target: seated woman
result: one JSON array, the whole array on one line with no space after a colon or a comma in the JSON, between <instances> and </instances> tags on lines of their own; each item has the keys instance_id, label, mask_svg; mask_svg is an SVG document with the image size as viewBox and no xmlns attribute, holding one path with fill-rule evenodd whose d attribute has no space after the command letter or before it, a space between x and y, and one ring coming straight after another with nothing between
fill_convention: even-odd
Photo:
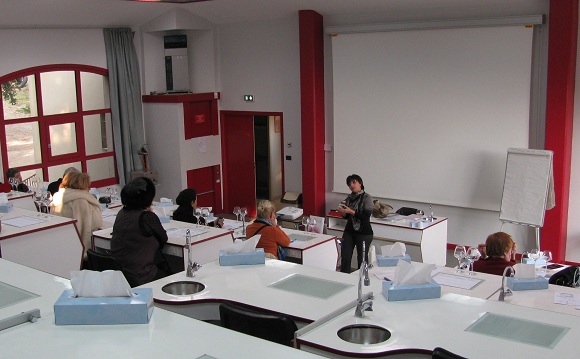
<instances>
[{"instance_id":1,"label":"seated woman","mask_svg":"<svg viewBox=\"0 0 580 359\"><path fill-rule=\"evenodd\" d=\"M84 248L84 256L86 259L86 252L91 246L92 232L103 227L102 209L97 199L89 193L91 182L90 177L87 173L72 172L65 175L58 191L54 195L51 204L51 213L68 218L72 218L77 220L77 227L81 236Z\"/></svg>"},{"instance_id":2,"label":"seated woman","mask_svg":"<svg viewBox=\"0 0 580 359\"><path fill-rule=\"evenodd\" d=\"M515 265L516 244L512 239L510 235L504 232L496 232L488 236L486 240L485 246L479 245L478 247L482 255L480 259L474 263L474 271L503 276L504 268Z\"/></svg>"},{"instance_id":3,"label":"seated woman","mask_svg":"<svg viewBox=\"0 0 580 359\"><path fill-rule=\"evenodd\" d=\"M197 197L196 190L188 188L181 191L176 199L176 203L178 207L173 213L172 218L173 220L197 224L197 218L193 214L194 209L197 207ZM223 224L223 219L219 218L216 222L210 222L209 226L213 226L221 228Z\"/></svg>"},{"instance_id":4,"label":"seated woman","mask_svg":"<svg viewBox=\"0 0 580 359\"><path fill-rule=\"evenodd\" d=\"M28 192L29 190L28 186L24 183L19 169L17 168L9 168L6 172L6 182L10 183L12 185L12 189L16 191L23 192Z\"/></svg>"},{"instance_id":5,"label":"seated woman","mask_svg":"<svg viewBox=\"0 0 580 359\"><path fill-rule=\"evenodd\" d=\"M156 192L154 183L148 178L140 177L132 180L125 185L121 191L121 200L123 207L117 214L113 228L111 242L111 253L122 267L125 276L132 287L144 284L171 274L169 268L160 251L168 239L167 234L156 214L152 212L151 205Z\"/></svg>"},{"instance_id":6,"label":"seated woman","mask_svg":"<svg viewBox=\"0 0 580 359\"><path fill-rule=\"evenodd\" d=\"M268 257L274 258L278 259L278 245L285 247L289 246L290 242L290 239L286 233L277 225L276 210L272 202L266 200L262 200L258 203L257 212L258 218L246 228L246 238L250 238L257 234L261 235L256 248L263 248Z\"/></svg>"}]
</instances>

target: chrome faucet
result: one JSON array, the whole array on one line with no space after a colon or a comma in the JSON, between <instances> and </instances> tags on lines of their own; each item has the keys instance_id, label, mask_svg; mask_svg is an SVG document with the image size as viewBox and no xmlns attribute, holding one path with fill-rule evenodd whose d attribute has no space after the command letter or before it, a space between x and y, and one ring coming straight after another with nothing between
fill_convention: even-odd
<instances>
[{"instance_id":1,"label":"chrome faucet","mask_svg":"<svg viewBox=\"0 0 580 359\"><path fill-rule=\"evenodd\" d=\"M503 271L501 288L500 289L498 301L504 301L505 297L513 295L513 293L510 289L505 287L505 282L506 276L508 269L511 270L510 276L513 276L515 271L513 267L511 266L507 266Z\"/></svg>"},{"instance_id":2,"label":"chrome faucet","mask_svg":"<svg viewBox=\"0 0 580 359\"><path fill-rule=\"evenodd\" d=\"M200 265L196 262L192 262L191 257L191 234L189 229L187 229L186 232L186 245L188 252L187 251L188 256L187 261L186 276L189 277L193 277L195 276L195 272L199 270L202 266Z\"/></svg>"},{"instance_id":3,"label":"chrome faucet","mask_svg":"<svg viewBox=\"0 0 580 359\"><path fill-rule=\"evenodd\" d=\"M365 244L363 241L363 260L359 271L358 290L358 294L357 303L355 311L355 316L360 318L364 317L364 311L372 311L372 305L373 303L371 299L373 298L372 293L371 293L363 298L362 293L362 289L363 281L365 286L370 286L370 280L368 271L369 267L365 257L366 252L365 248Z\"/></svg>"}]
</instances>

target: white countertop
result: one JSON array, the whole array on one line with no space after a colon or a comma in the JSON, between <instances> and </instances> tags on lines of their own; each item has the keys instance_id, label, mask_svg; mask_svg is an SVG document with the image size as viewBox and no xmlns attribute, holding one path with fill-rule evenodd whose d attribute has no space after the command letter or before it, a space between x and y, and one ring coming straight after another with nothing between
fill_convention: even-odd
<instances>
[{"instance_id":1,"label":"white countertop","mask_svg":"<svg viewBox=\"0 0 580 359\"><path fill-rule=\"evenodd\" d=\"M33 232L48 228L65 225L76 223L77 221L74 219L47 214L15 207L14 206L13 210L7 213L0 213L0 218L2 221L2 228L0 236L0 239L16 236L21 234ZM5 220L12 218L20 217L21 216L31 217L38 220L38 224L29 225L24 227L18 227L12 226L6 223Z\"/></svg>"},{"instance_id":2,"label":"white countertop","mask_svg":"<svg viewBox=\"0 0 580 359\"><path fill-rule=\"evenodd\" d=\"M26 323L0 331L0 345L2 358L125 358L177 358L181 357L196 358L206 355L216 358L318 358L315 355L245 335L157 308L154 309L152 317L148 324L87 326L81 325L55 326L52 306L63 290L70 287L69 281L0 259L0 281L40 294L41 296L14 306L0 310L2 316L30 308L41 308L41 318L35 323Z\"/></svg>"}]
</instances>

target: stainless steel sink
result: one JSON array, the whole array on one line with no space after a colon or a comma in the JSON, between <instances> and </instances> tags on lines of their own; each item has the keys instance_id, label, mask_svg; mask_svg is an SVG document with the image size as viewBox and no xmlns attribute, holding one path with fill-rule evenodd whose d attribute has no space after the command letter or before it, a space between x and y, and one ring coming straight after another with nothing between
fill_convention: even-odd
<instances>
[{"instance_id":1,"label":"stainless steel sink","mask_svg":"<svg viewBox=\"0 0 580 359\"><path fill-rule=\"evenodd\" d=\"M375 344L383 342L387 340L391 337L391 332L384 328L378 326L370 325L350 325L340 329L336 334L343 340L351 343L360 344Z\"/></svg>"},{"instance_id":2,"label":"stainless steel sink","mask_svg":"<svg viewBox=\"0 0 580 359\"><path fill-rule=\"evenodd\" d=\"M162 287L162 291L169 294L178 295L189 295L197 293L202 291L205 289L205 285L201 283L192 281L180 281L167 284Z\"/></svg>"}]
</instances>

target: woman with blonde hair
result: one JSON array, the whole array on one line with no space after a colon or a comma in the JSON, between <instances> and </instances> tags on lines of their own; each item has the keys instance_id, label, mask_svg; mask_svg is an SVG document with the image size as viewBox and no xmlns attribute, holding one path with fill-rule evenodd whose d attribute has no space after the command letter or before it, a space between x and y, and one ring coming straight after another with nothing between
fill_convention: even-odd
<instances>
[{"instance_id":1,"label":"woman with blonde hair","mask_svg":"<svg viewBox=\"0 0 580 359\"><path fill-rule=\"evenodd\" d=\"M51 205L51 213L59 216L76 219L77 221L77 227L80 234L84 248L84 257L86 257L86 252L91 246L92 231L102 228L103 222L101 205L93 195L89 193L91 183L90 176L85 173L71 171L65 175L58 191L54 195Z\"/></svg>"},{"instance_id":2,"label":"woman with blonde hair","mask_svg":"<svg viewBox=\"0 0 580 359\"><path fill-rule=\"evenodd\" d=\"M263 248L268 257L278 259L278 245L285 247L290 246L290 239L286 233L278 226L276 216L276 210L274 204L268 200L262 200L258 203L257 212L258 218L246 228L246 237L249 238L257 234L261 236L256 247L259 248Z\"/></svg>"}]
</instances>

